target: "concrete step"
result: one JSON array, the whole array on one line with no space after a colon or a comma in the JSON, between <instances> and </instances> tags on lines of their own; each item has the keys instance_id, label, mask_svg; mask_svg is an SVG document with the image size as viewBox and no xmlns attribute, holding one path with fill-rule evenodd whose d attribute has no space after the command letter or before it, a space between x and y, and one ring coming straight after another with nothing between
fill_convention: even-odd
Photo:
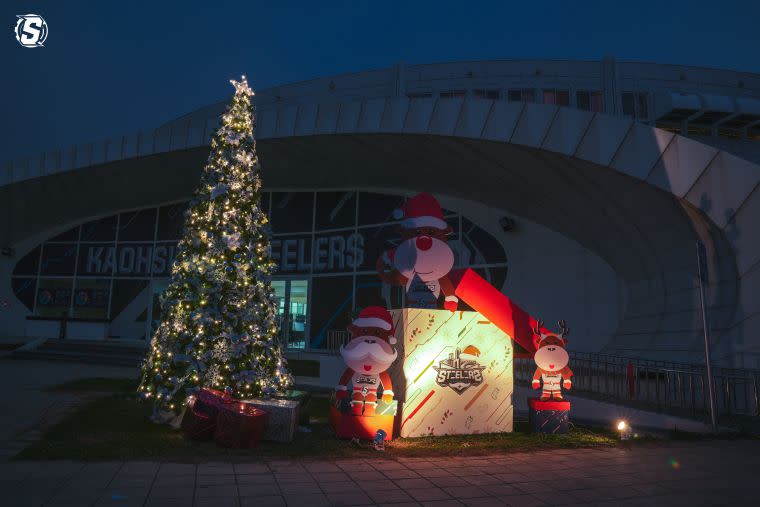
<instances>
[{"instance_id":1,"label":"concrete step","mask_svg":"<svg viewBox=\"0 0 760 507\"><path fill-rule=\"evenodd\" d=\"M105 342L96 342L61 340L49 340L36 349L38 350L55 351L73 351L88 352L117 355L144 355L147 349L143 347L134 347Z\"/></svg>"},{"instance_id":2,"label":"concrete step","mask_svg":"<svg viewBox=\"0 0 760 507\"><path fill-rule=\"evenodd\" d=\"M32 351L19 351L15 352L8 357L12 359L27 360L38 360L61 361L77 362L91 364L98 364L118 366L139 366L144 356L145 355L129 355L100 354L90 351L47 351L40 349Z\"/></svg>"}]
</instances>

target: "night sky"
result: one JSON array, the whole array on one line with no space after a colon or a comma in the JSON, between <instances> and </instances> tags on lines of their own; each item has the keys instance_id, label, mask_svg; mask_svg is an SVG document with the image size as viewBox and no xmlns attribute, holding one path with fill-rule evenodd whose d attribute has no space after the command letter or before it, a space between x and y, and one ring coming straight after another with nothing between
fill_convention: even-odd
<instances>
[{"instance_id":1,"label":"night sky","mask_svg":"<svg viewBox=\"0 0 760 507\"><path fill-rule=\"evenodd\" d=\"M546 58L555 59L597 59L610 54L618 59L694 65L760 72L760 38L757 33L760 16L760 1L565 1L435 2L409 1L291 2L282 1L140 2L24 2L5 0L2 7L2 26L0 96L0 162L51 149L151 128L200 107L227 98L232 92L227 79L246 73L255 89L335 74L388 67L402 60L408 64L463 60ZM45 48L25 49L14 40L15 14L41 14L50 26Z\"/></svg>"}]
</instances>

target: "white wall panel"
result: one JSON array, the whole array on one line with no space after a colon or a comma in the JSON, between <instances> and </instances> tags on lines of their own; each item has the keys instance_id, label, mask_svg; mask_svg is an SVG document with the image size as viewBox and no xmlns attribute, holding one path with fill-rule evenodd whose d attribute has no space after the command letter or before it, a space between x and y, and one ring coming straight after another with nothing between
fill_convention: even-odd
<instances>
[{"instance_id":1,"label":"white wall panel","mask_svg":"<svg viewBox=\"0 0 760 507\"><path fill-rule=\"evenodd\" d=\"M718 150L712 147L681 136L676 136L663 153L660 159L647 179L647 181L679 197L683 197L695 183L697 179L715 156Z\"/></svg>"},{"instance_id":2,"label":"white wall panel","mask_svg":"<svg viewBox=\"0 0 760 507\"><path fill-rule=\"evenodd\" d=\"M336 103L328 103L326 104L320 104L318 107L317 123L316 124L315 134L332 134L336 133L337 127L339 105Z\"/></svg>"},{"instance_id":3,"label":"white wall panel","mask_svg":"<svg viewBox=\"0 0 760 507\"><path fill-rule=\"evenodd\" d=\"M404 121L403 129L403 133L422 134L427 133L433 111L434 103L433 99L422 98L420 99L412 99L409 103L409 108Z\"/></svg>"},{"instance_id":4,"label":"white wall panel","mask_svg":"<svg viewBox=\"0 0 760 507\"><path fill-rule=\"evenodd\" d=\"M298 111L298 106L294 105L289 105L285 107L278 108L277 122L276 129L274 136L277 137L284 137L294 135Z\"/></svg>"},{"instance_id":5,"label":"white wall panel","mask_svg":"<svg viewBox=\"0 0 760 507\"><path fill-rule=\"evenodd\" d=\"M494 102L490 100L476 99L468 98L464 101L454 133L456 136L472 138L479 138L484 128L485 124Z\"/></svg>"},{"instance_id":6,"label":"white wall panel","mask_svg":"<svg viewBox=\"0 0 760 507\"><path fill-rule=\"evenodd\" d=\"M542 146L543 149L568 155L574 154L593 116L590 112L564 107L560 107L550 127Z\"/></svg>"},{"instance_id":7,"label":"white wall panel","mask_svg":"<svg viewBox=\"0 0 760 507\"><path fill-rule=\"evenodd\" d=\"M541 104L527 104L518 121L511 139L512 143L534 147L539 147L545 139L550 125L557 111L557 106Z\"/></svg>"},{"instance_id":8,"label":"white wall panel","mask_svg":"<svg viewBox=\"0 0 760 507\"><path fill-rule=\"evenodd\" d=\"M436 103L430 121L429 130L429 134L450 136L453 135L456 125L463 103L463 99L438 99Z\"/></svg>"},{"instance_id":9,"label":"white wall panel","mask_svg":"<svg viewBox=\"0 0 760 507\"><path fill-rule=\"evenodd\" d=\"M359 121L359 117L361 113L362 104L359 100L352 102L346 102L341 104L340 107L339 117L337 131L339 133L353 133L356 131Z\"/></svg>"},{"instance_id":10,"label":"white wall panel","mask_svg":"<svg viewBox=\"0 0 760 507\"><path fill-rule=\"evenodd\" d=\"M272 138L275 134L277 123L277 119L278 111L273 108L266 108L257 112L256 119L256 129L253 135L258 139Z\"/></svg>"},{"instance_id":11,"label":"white wall panel","mask_svg":"<svg viewBox=\"0 0 760 507\"><path fill-rule=\"evenodd\" d=\"M404 128L404 124L410 105L410 100L406 98L385 99L385 105L379 131L385 133L398 133L402 132Z\"/></svg>"},{"instance_id":12,"label":"white wall panel","mask_svg":"<svg viewBox=\"0 0 760 507\"><path fill-rule=\"evenodd\" d=\"M506 102L496 101L490 110L482 136L483 139L506 142L511 138L520 115L523 109L526 105L518 102Z\"/></svg>"},{"instance_id":13,"label":"white wall panel","mask_svg":"<svg viewBox=\"0 0 760 507\"><path fill-rule=\"evenodd\" d=\"M668 145L674 137L673 133L658 129L638 123L634 123L628 132L623 142L612 160L611 165L614 169L639 179L646 179L652 169L659 159L662 152Z\"/></svg>"},{"instance_id":14,"label":"white wall panel","mask_svg":"<svg viewBox=\"0 0 760 507\"><path fill-rule=\"evenodd\" d=\"M620 118L600 114L596 114L590 124L581 142L575 155L576 157L602 165L607 166L610 162L616 153L627 133L631 127L632 121L628 119Z\"/></svg>"},{"instance_id":15,"label":"white wall panel","mask_svg":"<svg viewBox=\"0 0 760 507\"><path fill-rule=\"evenodd\" d=\"M687 200L707 214L718 226L725 227L728 221L760 181L760 172L757 165L725 152L719 152L691 189L686 196Z\"/></svg>"},{"instance_id":16,"label":"white wall panel","mask_svg":"<svg viewBox=\"0 0 760 507\"><path fill-rule=\"evenodd\" d=\"M316 124L317 112L318 106L315 104L303 104L299 106L296 121L296 125L294 135L298 136L313 135Z\"/></svg>"},{"instance_id":17,"label":"white wall panel","mask_svg":"<svg viewBox=\"0 0 760 507\"><path fill-rule=\"evenodd\" d=\"M388 100L388 99L380 98L382 99L370 99L363 102L360 116L357 127L357 132L377 132L381 130L381 124Z\"/></svg>"}]
</instances>

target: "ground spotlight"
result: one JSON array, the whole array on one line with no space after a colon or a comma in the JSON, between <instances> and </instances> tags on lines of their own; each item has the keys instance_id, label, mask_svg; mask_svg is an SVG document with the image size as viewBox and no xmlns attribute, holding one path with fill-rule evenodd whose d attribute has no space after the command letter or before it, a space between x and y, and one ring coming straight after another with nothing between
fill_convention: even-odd
<instances>
[{"instance_id":1,"label":"ground spotlight","mask_svg":"<svg viewBox=\"0 0 760 507\"><path fill-rule=\"evenodd\" d=\"M626 440L630 438L631 434L631 428L628 423L624 420L619 420L616 424L616 429L620 436L621 440Z\"/></svg>"}]
</instances>

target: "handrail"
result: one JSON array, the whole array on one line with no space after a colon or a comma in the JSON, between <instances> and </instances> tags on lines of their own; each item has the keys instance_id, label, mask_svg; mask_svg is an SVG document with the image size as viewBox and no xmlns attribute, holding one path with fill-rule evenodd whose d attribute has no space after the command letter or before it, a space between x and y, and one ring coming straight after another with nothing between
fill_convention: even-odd
<instances>
[{"instance_id":1,"label":"handrail","mask_svg":"<svg viewBox=\"0 0 760 507\"><path fill-rule=\"evenodd\" d=\"M671 363L685 368L664 367L623 361L620 357L586 354L584 358L572 353L570 365L574 372L572 391L591 394L618 403L648 406L656 410L675 412L688 417L703 419L707 416L707 378L705 370L697 365ZM725 416L741 416L760 417L760 371L745 369L715 369L713 377L713 388L716 395L718 414ZM532 360L515 358L515 381L529 386L536 366ZM615 358L610 362L609 357Z\"/></svg>"}]
</instances>

